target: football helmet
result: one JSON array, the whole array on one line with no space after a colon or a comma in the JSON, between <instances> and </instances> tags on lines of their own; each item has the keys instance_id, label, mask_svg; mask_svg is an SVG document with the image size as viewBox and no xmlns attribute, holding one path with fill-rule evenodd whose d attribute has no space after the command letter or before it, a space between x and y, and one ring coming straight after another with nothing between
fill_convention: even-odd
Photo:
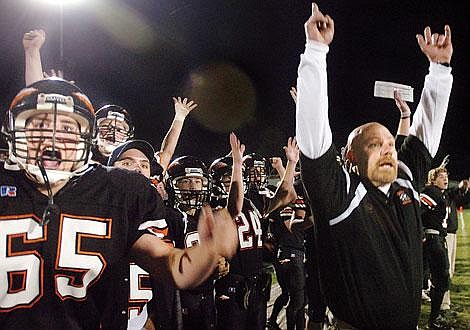
<instances>
[{"instance_id":1,"label":"football helmet","mask_svg":"<svg viewBox=\"0 0 470 330\"><path fill-rule=\"evenodd\" d=\"M245 191L252 190L261 191L265 189L267 185L268 173L268 164L265 158L256 153L252 153L247 155L243 159L243 176L245 187Z\"/></svg>"},{"instance_id":2,"label":"football helmet","mask_svg":"<svg viewBox=\"0 0 470 330\"><path fill-rule=\"evenodd\" d=\"M226 206L227 201L228 199L232 173L233 161L232 157L224 156L213 161L209 168L209 174L211 178L212 182L211 197L211 203L215 206Z\"/></svg>"},{"instance_id":3,"label":"football helmet","mask_svg":"<svg viewBox=\"0 0 470 330\"><path fill-rule=\"evenodd\" d=\"M30 178L42 184L46 181L40 167L44 169L47 174L47 179L51 183L67 179L84 171L91 156L91 148L96 135L94 109L88 97L75 85L62 79L54 77L35 82L18 93L8 109L3 128L3 132L7 137L10 161L24 169Z\"/></svg>"},{"instance_id":4,"label":"football helmet","mask_svg":"<svg viewBox=\"0 0 470 330\"><path fill-rule=\"evenodd\" d=\"M102 107L96 112L96 119L98 130L97 146L100 153L105 157L109 157L116 147L120 144L130 139L134 136L134 126L129 112L125 109L117 105L108 104Z\"/></svg>"},{"instance_id":5,"label":"football helmet","mask_svg":"<svg viewBox=\"0 0 470 330\"><path fill-rule=\"evenodd\" d=\"M178 158L171 162L166 171L165 184L169 196L169 200L173 202L175 207L177 207L184 211L201 208L203 204L209 201L211 186L211 182L206 165L200 160L191 156L184 156Z\"/></svg>"}]
</instances>

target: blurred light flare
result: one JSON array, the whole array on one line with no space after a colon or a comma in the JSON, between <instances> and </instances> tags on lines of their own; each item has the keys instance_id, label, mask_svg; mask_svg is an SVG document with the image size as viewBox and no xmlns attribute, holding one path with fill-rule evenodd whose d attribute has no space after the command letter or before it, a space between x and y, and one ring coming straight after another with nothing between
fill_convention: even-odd
<instances>
[{"instance_id":1,"label":"blurred light flare","mask_svg":"<svg viewBox=\"0 0 470 330\"><path fill-rule=\"evenodd\" d=\"M124 47L139 52L144 52L150 50L155 47L156 35L151 23L146 17L136 10L128 6L110 1L99 0L94 3L92 12L97 18L97 23L101 25L106 32L119 44Z\"/></svg>"},{"instance_id":2,"label":"blurred light flare","mask_svg":"<svg viewBox=\"0 0 470 330\"><path fill-rule=\"evenodd\" d=\"M242 127L254 119L256 107L256 92L253 84L249 76L243 71L231 63L223 62L211 63L197 68L188 75L184 84L184 95L195 101L199 105L197 110L190 115L203 126L212 131L220 133L227 133Z\"/></svg>"},{"instance_id":3,"label":"blurred light flare","mask_svg":"<svg viewBox=\"0 0 470 330\"><path fill-rule=\"evenodd\" d=\"M47 3L47 4L60 6L67 5L75 5L80 4L86 1L87 0L34 0L34 2Z\"/></svg>"}]
</instances>

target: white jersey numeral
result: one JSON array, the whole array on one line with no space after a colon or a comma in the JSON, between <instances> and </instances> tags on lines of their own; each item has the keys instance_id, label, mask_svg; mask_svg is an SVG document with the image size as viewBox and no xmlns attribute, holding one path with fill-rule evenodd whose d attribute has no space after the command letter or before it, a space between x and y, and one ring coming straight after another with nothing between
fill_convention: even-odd
<instances>
[{"instance_id":1,"label":"white jersey numeral","mask_svg":"<svg viewBox=\"0 0 470 330\"><path fill-rule=\"evenodd\" d=\"M39 250L29 250L13 251L11 240L21 238L25 245L47 241L47 226L40 226L40 220L33 216L26 216L22 218L0 218L0 310L7 311L19 308L26 308L32 306L42 297L44 284L44 261ZM87 288L97 280L106 267L106 261L103 255L97 252L87 251L82 248L82 239L109 239L111 232L111 219L104 219L76 218L69 216L62 216L60 222L54 281L56 294L62 299L76 299L80 300L86 298Z\"/></svg>"},{"instance_id":2,"label":"white jersey numeral","mask_svg":"<svg viewBox=\"0 0 470 330\"><path fill-rule=\"evenodd\" d=\"M131 262L130 267L130 283L129 304L131 307L129 309L129 319L135 318L142 312L142 308L144 304L151 300L153 295L151 287L145 287L142 283L144 278L148 278L150 277L149 273L137 265ZM138 307L132 307L135 305Z\"/></svg>"},{"instance_id":3,"label":"white jersey numeral","mask_svg":"<svg viewBox=\"0 0 470 330\"><path fill-rule=\"evenodd\" d=\"M40 254L36 251L27 251L15 252L11 250L11 238L22 238L23 242L28 243L40 242L45 240L43 227L39 226L38 220L29 217L18 219L1 219L0 224L0 309L8 311L17 307L29 307L42 297L43 291L43 284L40 280L42 274L44 262ZM12 287L14 282L22 282L22 287Z\"/></svg>"},{"instance_id":4,"label":"white jersey numeral","mask_svg":"<svg viewBox=\"0 0 470 330\"><path fill-rule=\"evenodd\" d=\"M249 219L242 213L237 216L238 229L240 248L242 250L262 247L262 242L261 238L262 234L262 230L260 220L257 214L252 211L248 211ZM250 227L253 227L253 232L250 232ZM256 243L253 241L256 240Z\"/></svg>"},{"instance_id":5,"label":"white jersey numeral","mask_svg":"<svg viewBox=\"0 0 470 330\"><path fill-rule=\"evenodd\" d=\"M74 276L66 275L60 275L56 276L56 285L58 295L63 299L69 297L79 299L86 297L87 287L99 277L105 268L106 262L103 256L99 253L95 252L83 251L81 247L82 238L108 239L110 232L110 225L108 220L94 220L75 218L64 216L61 222L61 227L59 237L59 247L57 257L56 270L65 270L78 273ZM77 278L82 278L81 283L76 283ZM67 236L63 237L64 233Z\"/></svg>"}]
</instances>

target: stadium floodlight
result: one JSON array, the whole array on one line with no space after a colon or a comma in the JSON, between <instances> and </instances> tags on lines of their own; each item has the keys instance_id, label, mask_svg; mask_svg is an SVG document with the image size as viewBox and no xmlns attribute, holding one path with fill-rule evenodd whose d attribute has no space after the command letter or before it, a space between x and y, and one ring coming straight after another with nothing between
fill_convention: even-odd
<instances>
[{"instance_id":1,"label":"stadium floodlight","mask_svg":"<svg viewBox=\"0 0 470 330\"><path fill-rule=\"evenodd\" d=\"M53 5L55 5L59 7L59 61L62 71L64 70L64 48L63 25L63 19L64 5L67 5L80 3L84 1L85 0L35 0L36 2L40 2L47 3Z\"/></svg>"}]
</instances>

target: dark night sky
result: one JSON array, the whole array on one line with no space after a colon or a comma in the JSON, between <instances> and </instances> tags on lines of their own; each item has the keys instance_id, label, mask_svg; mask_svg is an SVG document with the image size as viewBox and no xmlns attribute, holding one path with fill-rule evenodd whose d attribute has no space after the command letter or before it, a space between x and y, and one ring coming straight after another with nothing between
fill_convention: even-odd
<instances>
[{"instance_id":1,"label":"dark night sky","mask_svg":"<svg viewBox=\"0 0 470 330\"><path fill-rule=\"evenodd\" d=\"M305 39L303 25L310 12L310 2L297 0L269 1L253 0L197 1L185 0L131 1L89 0L80 5L64 6L64 48L66 78L75 80L91 99L97 108L106 103L115 103L128 108L133 116L137 130L136 137L146 139L158 148L172 120L174 111L170 96L191 94L201 106L187 118L175 155L195 155L208 162L229 151L228 132L233 128L251 152L282 156L282 146L295 131L294 107L288 91L295 82L299 56L304 48ZM337 27L328 58L330 118L336 145L343 145L350 130L366 121L380 121L395 132L399 117L393 100L373 98L374 80L386 80L412 85L415 89L413 109L417 106L428 64L417 45L414 34L421 32L427 24L441 32L445 23L450 24L453 32L454 55L452 60L454 84L436 166L447 153L451 155L450 170L452 179L469 177L470 149L469 128L470 84L470 55L469 44L470 24L462 1L318 1L321 10L334 18ZM42 51L45 70L57 67L59 62L59 9L33 0L0 0L0 43L2 47L0 58L0 104L5 110L12 98L23 85L24 58L21 41L23 33L33 28L42 27L47 31L47 39ZM213 68L230 69L224 73Z\"/></svg>"}]
</instances>

